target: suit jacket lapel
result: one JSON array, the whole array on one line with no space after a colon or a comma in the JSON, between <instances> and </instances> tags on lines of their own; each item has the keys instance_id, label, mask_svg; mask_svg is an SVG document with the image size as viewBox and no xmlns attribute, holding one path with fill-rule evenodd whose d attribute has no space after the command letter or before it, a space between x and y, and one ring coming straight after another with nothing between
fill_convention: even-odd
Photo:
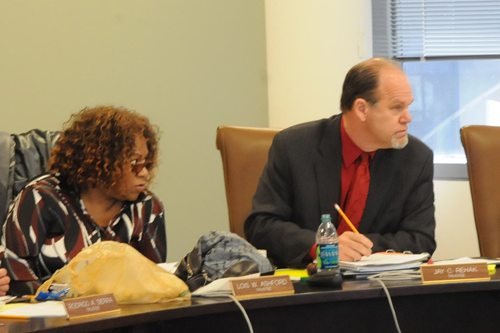
<instances>
[{"instance_id":1,"label":"suit jacket lapel","mask_svg":"<svg viewBox=\"0 0 500 333\"><path fill-rule=\"evenodd\" d=\"M370 187L362 219L359 226L360 233L368 233L372 224L375 219L389 188L392 182L392 179L395 171L396 165L395 161L393 161L393 149L379 149L376 153L370 167Z\"/></svg>"},{"instance_id":2,"label":"suit jacket lapel","mask_svg":"<svg viewBox=\"0 0 500 333\"><path fill-rule=\"evenodd\" d=\"M327 125L322 139L319 146L318 153L315 163L316 177L320 210L320 214L330 214L335 225L337 226L338 214L333 205L339 201L340 195L341 166L342 162L342 155L340 129L340 122L341 116L339 115L331 118Z\"/></svg>"}]
</instances>

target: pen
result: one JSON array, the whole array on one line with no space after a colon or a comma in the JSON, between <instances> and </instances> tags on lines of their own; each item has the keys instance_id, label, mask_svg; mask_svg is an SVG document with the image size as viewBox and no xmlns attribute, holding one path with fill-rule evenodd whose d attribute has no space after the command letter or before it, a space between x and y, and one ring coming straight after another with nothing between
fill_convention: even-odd
<instances>
[{"instance_id":1,"label":"pen","mask_svg":"<svg viewBox=\"0 0 500 333\"><path fill-rule=\"evenodd\" d=\"M349 219L342 210L336 202L335 205L334 205L336 209L343 218L345 220L352 230L354 232L359 234L359 232Z\"/></svg>"}]
</instances>

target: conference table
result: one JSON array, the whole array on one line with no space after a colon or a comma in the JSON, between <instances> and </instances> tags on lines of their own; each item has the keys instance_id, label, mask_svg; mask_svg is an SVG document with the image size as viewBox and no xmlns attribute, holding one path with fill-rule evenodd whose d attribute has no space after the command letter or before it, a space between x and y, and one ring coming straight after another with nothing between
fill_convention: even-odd
<instances>
[{"instance_id":1,"label":"conference table","mask_svg":"<svg viewBox=\"0 0 500 333\"><path fill-rule=\"evenodd\" d=\"M358 278L345 278L341 289L311 287L305 282L294 282L295 294L276 297L257 298L240 301L247 313L255 332L380 332L389 333L397 331L387 297L379 282ZM0 323L0 332L185 332L249 332L245 318L236 304L229 298L194 298L162 304L120 305L121 313L68 320L64 318L34 318L23 321L2 319ZM422 284L420 280L384 281L390 294L402 332L500 332L500 272L493 274L491 281L433 284Z\"/></svg>"}]
</instances>

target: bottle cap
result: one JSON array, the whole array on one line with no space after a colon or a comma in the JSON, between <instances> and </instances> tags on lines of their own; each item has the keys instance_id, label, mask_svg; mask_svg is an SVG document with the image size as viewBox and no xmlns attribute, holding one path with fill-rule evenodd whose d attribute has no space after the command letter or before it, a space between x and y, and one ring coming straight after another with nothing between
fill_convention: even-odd
<instances>
[{"instance_id":1,"label":"bottle cap","mask_svg":"<svg viewBox=\"0 0 500 333\"><path fill-rule=\"evenodd\" d=\"M330 214L322 214L321 219L322 220L331 220L331 218Z\"/></svg>"}]
</instances>

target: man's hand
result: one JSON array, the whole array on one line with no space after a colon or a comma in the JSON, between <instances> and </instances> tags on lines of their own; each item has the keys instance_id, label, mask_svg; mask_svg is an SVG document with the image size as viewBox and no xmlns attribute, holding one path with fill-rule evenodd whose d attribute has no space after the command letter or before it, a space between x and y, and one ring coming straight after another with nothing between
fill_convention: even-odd
<instances>
[{"instance_id":1,"label":"man's hand","mask_svg":"<svg viewBox=\"0 0 500 333\"><path fill-rule=\"evenodd\" d=\"M6 294L9 289L10 278L7 274L7 270L5 268L1 268L0 271L0 296L2 296L6 295Z\"/></svg>"},{"instance_id":2,"label":"man's hand","mask_svg":"<svg viewBox=\"0 0 500 333\"><path fill-rule=\"evenodd\" d=\"M369 256L372 252L371 248L373 247L372 241L362 234L358 234L353 232L345 231L339 238L339 260L344 261L358 261L364 256Z\"/></svg>"}]
</instances>

